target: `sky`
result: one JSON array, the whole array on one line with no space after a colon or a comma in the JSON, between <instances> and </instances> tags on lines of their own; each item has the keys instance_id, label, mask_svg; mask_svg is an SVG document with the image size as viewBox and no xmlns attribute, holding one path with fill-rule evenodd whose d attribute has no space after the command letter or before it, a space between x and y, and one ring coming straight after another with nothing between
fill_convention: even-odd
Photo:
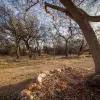
<instances>
[{"instance_id":1,"label":"sky","mask_svg":"<svg viewBox=\"0 0 100 100\"><path fill-rule=\"evenodd\" d=\"M34 16L36 16L40 24L45 24L43 25L47 24L45 25L50 25L51 21L52 21L52 17L48 14L47 14L43 8L43 7L38 4L35 6L27 12L27 15ZM19 14L21 12L17 9L16 8L13 4L12 6L11 2L13 0L3 0L3 1L7 8L8 8L13 11L15 16ZM48 0L48 1L49 1L50 0ZM18 7L17 6L17 8L18 8Z\"/></svg>"},{"instance_id":2,"label":"sky","mask_svg":"<svg viewBox=\"0 0 100 100\"><path fill-rule=\"evenodd\" d=\"M45 11L42 6L41 6L38 4L36 5L32 8L29 10L27 14L31 16L36 16L38 20L40 25L44 24L45 25L49 25L53 22L52 17L53 16L51 16L45 12ZM17 10L19 9L16 9L14 5L11 4L11 1L13 0L3 0L6 5L6 7L7 7L13 11L16 16L20 11ZM87 12L91 15L94 15L95 11L96 12L98 4L99 6L100 4L100 0L97 1L97 2L91 10L92 11ZM99 24L100 24L100 23L93 23L91 24L94 28L95 27ZM83 6L83 9L86 10L87 9L84 9L86 7ZM100 13L99 11L97 15L100 15ZM52 0L47 0L49 2ZM100 10L100 7L99 8Z\"/></svg>"}]
</instances>

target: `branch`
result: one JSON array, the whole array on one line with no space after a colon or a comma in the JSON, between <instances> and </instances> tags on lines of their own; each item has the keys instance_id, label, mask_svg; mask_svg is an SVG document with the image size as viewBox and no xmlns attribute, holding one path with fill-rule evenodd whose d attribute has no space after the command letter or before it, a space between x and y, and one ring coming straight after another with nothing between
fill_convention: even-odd
<instances>
[{"instance_id":1,"label":"branch","mask_svg":"<svg viewBox=\"0 0 100 100\"><path fill-rule=\"evenodd\" d=\"M100 16L88 16L88 20L92 22L100 22Z\"/></svg>"},{"instance_id":2,"label":"branch","mask_svg":"<svg viewBox=\"0 0 100 100\"><path fill-rule=\"evenodd\" d=\"M48 11L47 7L49 7L56 10L66 13L66 15L67 15L73 19L74 21L74 17L73 17L71 13L74 13L72 14L75 15L76 18L76 15L79 20L79 15L81 19L83 15L84 16L85 14L85 17L89 20L87 21L96 22L100 22L100 16L92 16L88 15L85 11L81 9L76 7L73 3L70 4L68 0L69 5L73 6L71 7L73 8L68 7L64 8L54 5L50 4L45 2L45 8L46 12L53 16L54 19L54 15L49 11ZM70 14L70 11L68 10L72 10L72 11ZM67 2L66 0L65 3ZM65 0L61 0L63 1ZM83 0L83 1L84 1L85 0ZM67 8L67 9L66 10L66 8ZM75 11L75 9L76 9L76 10ZM76 12L76 13L75 14L75 12Z\"/></svg>"},{"instance_id":3,"label":"branch","mask_svg":"<svg viewBox=\"0 0 100 100\"><path fill-rule=\"evenodd\" d=\"M77 6L78 7L86 0L82 0Z\"/></svg>"},{"instance_id":4,"label":"branch","mask_svg":"<svg viewBox=\"0 0 100 100\"><path fill-rule=\"evenodd\" d=\"M62 12L66 12L66 9L65 9L61 7L50 4L45 2L45 11L50 14L53 18L54 21L54 16L50 11L49 12L47 8L49 7Z\"/></svg>"},{"instance_id":5,"label":"branch","mask_svg":"<svg viewBox=\"0 0 100 100\"><path fill-rule=\"evenodd\" d=\"M68 12L70 11L68 11L64 8L51 4L50 4L46 2L45 3L45 11L51 15L51 17L52 15L54 20L54 16L50 11L49 12L47 8L49 7L56 10L63 12L70 17L73 18L72 15Z\"/></svg>"},{"instance_id":6,"label":"branch","mask_svg":"<svg viewBox=\"0 0 100 100\"><path fill-rule=\"evenodd\" d=\"M45 3L45 8L49 7L62 12L66 12L66 9L55 5L50 4L46 2Z\"/></svg>"},{"instance_id":7,"label":"branch","mask_svg":"<svg viewBox=\"0 0 100 100\"><path fill-rule=\"evenodd\" d=\"M28 7L25 11L27 12L27 11L38 3L39 3L39 0L37 0L37 2Z\"/></svg>"},{"instance_id":8,"label":"branch","mask_svg":"<svg viewBox=\"0 0 100 100\"><path fill-rule=\"evenodd\" d=\"M88 21L95 22L100 22L100 16L91 16L87 14L84 10L80 9L79 10L87 17Z\"/></svg>"}]
</instances>

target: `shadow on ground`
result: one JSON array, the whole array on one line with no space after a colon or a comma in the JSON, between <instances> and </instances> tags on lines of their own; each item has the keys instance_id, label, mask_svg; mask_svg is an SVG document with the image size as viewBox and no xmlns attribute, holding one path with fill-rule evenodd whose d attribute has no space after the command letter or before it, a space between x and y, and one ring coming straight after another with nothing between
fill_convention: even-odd
<instances>
[{"instance_id":1,"label":"shadow on ground","mask_svg":"<svg viewBox=\"0 0 100 100\"><path fill-rule=\"evenodd\" d=\"M79 56L71 56L67 57L61 57L58 59L78 59L82 57Z\"/></svg>"},{"instance_id":2,"label":"shadow on ground","mask_svg":"<svg viewBox=\"0 0 100 100\"><path fill-rule=\"evenodd\" d=\"M0 100L18 100L16 98L18 97L18 93L22 90L26 88L24 87L28 86L26 85L32 81L32 79L28 79L24 81L23 81L20 83L9 85L0 87Z\"/></svg>"}]
</instances>

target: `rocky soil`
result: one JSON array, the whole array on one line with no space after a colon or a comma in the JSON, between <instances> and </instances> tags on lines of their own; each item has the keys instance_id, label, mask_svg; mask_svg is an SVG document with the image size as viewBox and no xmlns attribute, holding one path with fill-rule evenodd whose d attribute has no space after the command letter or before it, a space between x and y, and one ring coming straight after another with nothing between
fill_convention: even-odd
<instances>
[{"instance_id":1,"label":"rocky soil","mask_svg":"<svg viewBox=\"0 0 100 100\"><path fill-rule=\"evenodd\" d=\"M86 84L87 78L86 76L88 72L89 71L81 68L73 68L69 67L65 68L67 67L60 69L55 69L48 72L45 72L40 74L36 77L35 78L33 82L27 86L27 88L21 91L18 98L20 99L18 100L100 100L100 89L92 87L90 87Z\"/></svg>"}]
</instances>

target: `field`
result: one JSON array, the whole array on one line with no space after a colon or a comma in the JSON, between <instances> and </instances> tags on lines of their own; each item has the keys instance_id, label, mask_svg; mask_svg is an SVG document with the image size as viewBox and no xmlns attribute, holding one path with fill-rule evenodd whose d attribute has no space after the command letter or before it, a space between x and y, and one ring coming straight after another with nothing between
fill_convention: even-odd
<instances>
[{"instance_id":1,"label":"field","mask_svg":"<svg viewBox=\"0 0 100 100\"><path fill-rule=\"evenodd\" d=\"M15 100L15 98L18 92L26 87L27 84L32 81L32 78L37 74L43 71L50 70L54 69L54 68L71 67L76 68L80 68L85 69L90 71L94 71L94 65L93 61L91 57L78 57L66 58L62 56L58 56L54 59L52 56L40 57L39 57L35 60L30 60L26 57L22 57L18 60L14 60L16 59L13 57L5 56L1 56L0 59L0 100Z\"/></svg>"}]
</instances>

